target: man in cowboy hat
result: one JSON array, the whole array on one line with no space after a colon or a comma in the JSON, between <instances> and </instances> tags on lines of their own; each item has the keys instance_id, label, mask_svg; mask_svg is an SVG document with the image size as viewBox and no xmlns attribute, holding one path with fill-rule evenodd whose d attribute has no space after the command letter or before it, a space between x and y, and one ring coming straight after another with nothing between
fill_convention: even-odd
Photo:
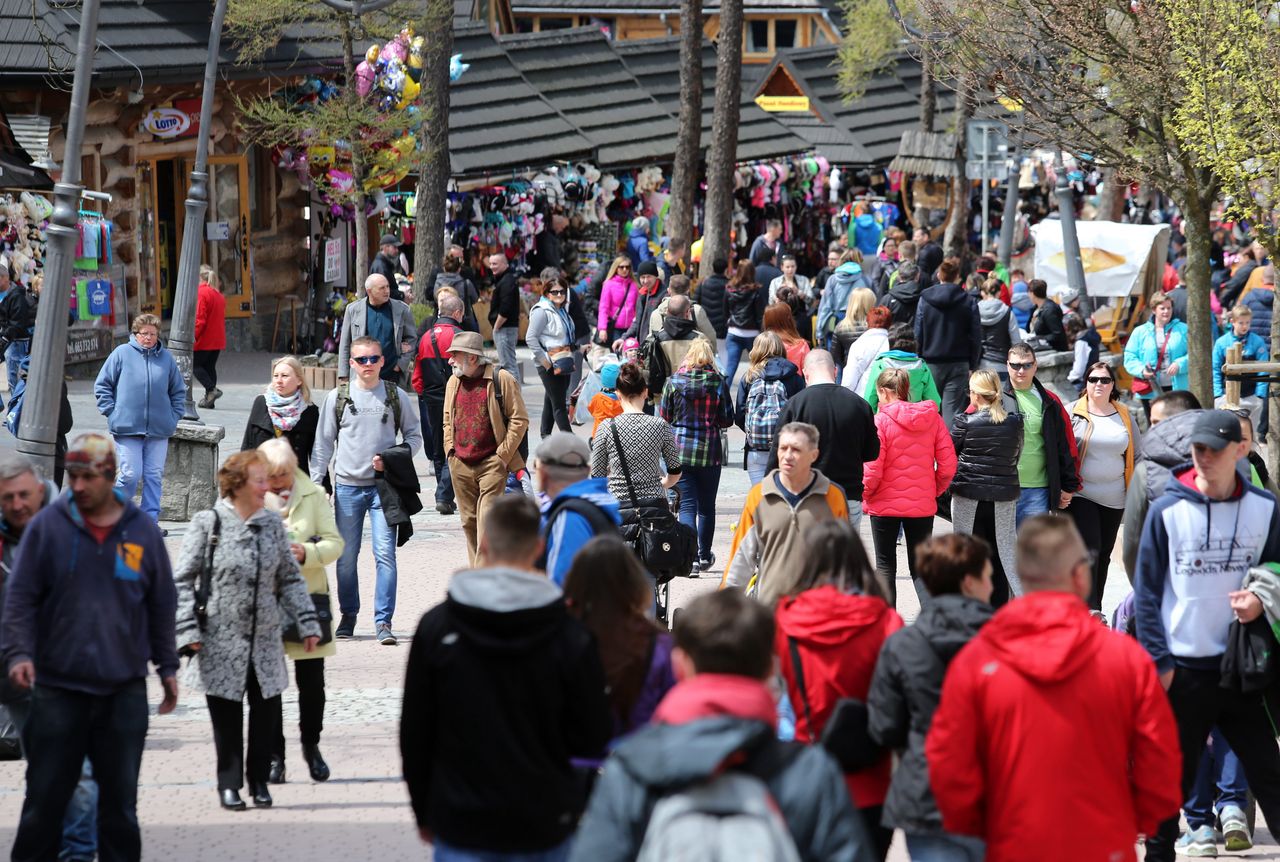
<instances>
[{"instance_id":1,"label":"man in cowboy hat","mask_svg":"<svg viewBox=\"0 0 1280 862\"><path fill-rule=\"evenodd\" d=\"M481 335L471 332L455 333L449 352L453 373L446 386L443 413L443 438L458 508L467 542L472 566L477 562L477 534L482 528L481 522L489 506L503 494L508 474L524 467L525 457L522 451L529 424L528 414L517 381L508 371L493 364L485 353Z\"/></svg>"}]
</instances>

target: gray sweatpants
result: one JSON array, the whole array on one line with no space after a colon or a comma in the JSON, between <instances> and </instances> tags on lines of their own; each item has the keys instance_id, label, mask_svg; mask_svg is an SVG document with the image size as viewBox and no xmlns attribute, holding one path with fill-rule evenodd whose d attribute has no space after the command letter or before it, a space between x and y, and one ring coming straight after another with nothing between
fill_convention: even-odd
<instances>
[{"instance_id":1,"label":"gray sweatpants","mask_svg":"<svg viewBox=\"0 0 1280 862\"><path fill-rule=\"evenodd\" d=\"M1016 523L1016 501L993 502L998 554L1009 584L1012 598L1021 596L1023 591L1015 567ZM958 533L972 534L977 509L980 501L953 494L951 500L951 506L953 530Z\"/></svg>"}]
</instances>

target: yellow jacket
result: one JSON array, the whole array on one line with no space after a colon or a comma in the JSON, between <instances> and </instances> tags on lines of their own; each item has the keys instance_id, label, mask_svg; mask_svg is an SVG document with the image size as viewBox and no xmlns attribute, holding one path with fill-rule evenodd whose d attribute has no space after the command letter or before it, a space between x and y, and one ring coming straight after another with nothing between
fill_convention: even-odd
<instances>
[{"instance_id":1,"label":"yellow jacket","mask_svg":"<svg viewBox=\"0 0 1280 862\"><path fill-rule=\"evenodd\" d=\"M1072 407L1072 423L1078 446L1077 466L1084 463L1093 428L1093 420L1088 410L1088 397L1081 397ZM1130 438L1125 454L1124 480L1127 491L1133 472L1139 435L1128 409L1125 405L1117 401L1112 401Z\"/></svg>"},{"instance_id":2,"label":"yellow jacket","mask_svg":"<svg viewBox=\"0 0 1280 862\"><path fill-rule=\"evenodd\" d=\"M333 511L322 492L302 470L298 469L295 473L293 490L288 508L283 517L289 540L303 545L306 550L305 558L300 567L310 594L329 594L326 566L336 561L344 549L344 542L337 529ZM302 645L285 641L286 655L294 660L326 657L336 655L336 644L333 640L310 653L304 651ZM335 602L331 609L334 615L332 626L336 626L338 611Z\"/></svg>"}]
</instances>

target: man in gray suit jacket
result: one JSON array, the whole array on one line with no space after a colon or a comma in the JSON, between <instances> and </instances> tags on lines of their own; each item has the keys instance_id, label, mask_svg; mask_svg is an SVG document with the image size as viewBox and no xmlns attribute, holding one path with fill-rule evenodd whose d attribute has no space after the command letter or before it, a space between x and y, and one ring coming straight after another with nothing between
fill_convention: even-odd
<instances>
[{"instance_id":1,"label":"man in gray suit jacket","mask_svg":"<svg viewBox=\"0 0 1280 862\"><path fill-rule=\"evenodd\" d=\"M349 304L345 310L342 327L337 370L340 380L347 380L349 372L350 345L354 339L366 335L376 338L382 346L385 359L381 376L404 389L411 374L418 336L412 313L408 305L390 297L390 286L385 276L374 273L365 280L366 296Z\"/></svg>"}]
</instances>

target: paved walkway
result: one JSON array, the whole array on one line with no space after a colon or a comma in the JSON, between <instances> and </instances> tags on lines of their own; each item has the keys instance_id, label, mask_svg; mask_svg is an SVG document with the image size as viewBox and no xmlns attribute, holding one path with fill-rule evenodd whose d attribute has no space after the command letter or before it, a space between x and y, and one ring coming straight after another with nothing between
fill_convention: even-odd
<instances>
[{"instance_id":1,"label":"paved walkway","mask_svg":"<svg viewBox=\"0 0 1280 862\"><path fill-rule=\"evenodd\" d=\"M465 544L457 516L440 516L430 507L414 519L415 535L400 551L396 632L403 637L399 647L383 647L372 640L372 613L363 614L355 639L340 644L338 656L326 662L327 703L322 749L333 771L333 779L319 786L308 779L296 744L296 690L284 694L289 783L274 789L275 807L269 811L225 812L217 806L212 737L203 697L184 687L178 710L170 716L152 718L142 770L139 809L144 835L144 860L269 862L306 859L428 858L428 853L418 840L399 769L398 724L407 639L422 614L443 599L450 574L466 564ZM216 410L201 411L204 420L225 425L224 456L238 449L250 403L268 382L270 354L231 353L220 360L220 385L225 393ZM707 577L678 580L671 588L671 609L687 604L694 596L715 588L728 555L731 529L748 491L747 475L741 468L742 434L736 428L730 432L731 464L725 468L717 505L716 570ZM23 763L0 762L0 852L10 845L22 802ZM68 384L77 431L106 429L94 406L91 382L79 381ZM910 621L920 610L899 550L898 609ZM1103 606L1109 612L1122 599L1128 588L1117 552ZM362 606L372 608L373 561L367 552L360 561ZM526 390L536 435L543 397L532 372ZM1257 836L1268 845L1244 855L1251 859L1280 860L1264 829ZM184 524L168 524L170 552L175 554L183 541ZM426 459L417 458L425 490L434 486ZM899 836L890 860L901 862L907 858ZM12 448L13 438L0 431L0 449ZM864 520L863 539L871 549L869 526ZM153 705L161 698L153 679L151 687ZM937 532L949 531L949 523L938 520Z\"/></svg>"}]
</instances>

